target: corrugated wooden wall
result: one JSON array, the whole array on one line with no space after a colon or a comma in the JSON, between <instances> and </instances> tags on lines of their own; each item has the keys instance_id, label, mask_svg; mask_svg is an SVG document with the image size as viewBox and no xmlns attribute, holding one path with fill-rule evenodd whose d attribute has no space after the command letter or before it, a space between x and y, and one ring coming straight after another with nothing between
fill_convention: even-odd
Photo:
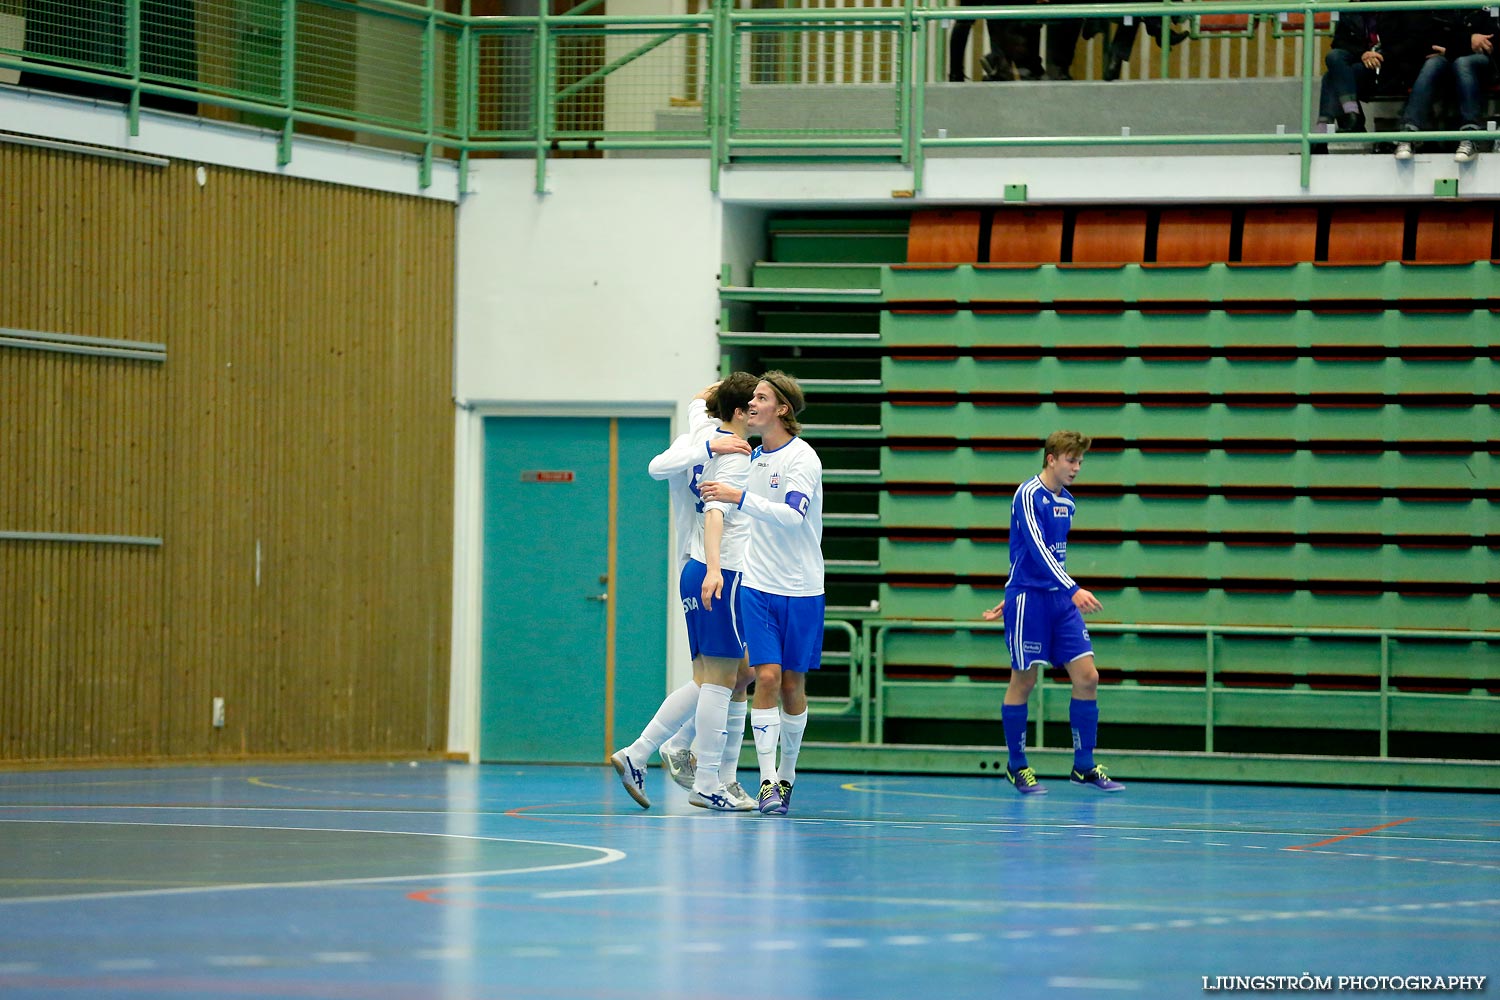
<instances>
[{"instance_id":1,"label":"corrugated wooden wall","mask_svg":"<svg viewBox=\"0 0 1500 1000\"><path fill-rule=\"evenodd\" d=\"M255 755L382 755L440 752L445 741L451 586L453 438L451 393L454 227L453 205L210 167L201 185L190 162L158 168L0 143L0 327L165 344L166 362L108 359L0 346L0 530L160 537L156 546L0 540L0 760L58 760ZM226 701L226 726L210 726L213 697Z\"/></svg>"}]
</instances>

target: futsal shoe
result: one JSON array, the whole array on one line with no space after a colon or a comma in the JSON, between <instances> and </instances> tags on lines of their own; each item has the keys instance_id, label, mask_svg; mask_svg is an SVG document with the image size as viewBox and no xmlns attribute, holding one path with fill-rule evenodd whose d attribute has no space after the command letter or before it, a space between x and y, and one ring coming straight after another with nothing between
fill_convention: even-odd
<instances>
[{"instance_id":1,"label":"futsal shoe","mask_svg":"<svg viewBox=\"0 0 1500 1000\"><path fill-rule=\"evenodd\" d=\"M789 811L793 788L792 784L784 780L778 781L778 789L780 797L780 805L777 811L777 815L786 815Z\"/></svg>"},{"instance_id":2,"label":"futsal shoe","mask_svg":"<svg viewBox=\"0 0 1500 1000\"><path fill-rule=\"evenodd\" d=\"M755 811L757 807L756 800L749 795L738 781L734 781L725 786L728 795L735 804L736 811Z\"/></svg>"},{"instance_id":3,"label":"futsal shoe","mask_svg":"<svg viewBox=\"0 0 1500 1000\"><path fill-rule=\"evenodd\" d=\"M612 755L610 761L620 777L621 782L627 793L644 809L650 809L650 801L645 791L645 783L646 771L645 766L637 768L625 749L621 749Z\"/></svg>"},{"instance_id":4,"label":"futsal shoe","mask_svg":"<svg viewBox=\"0 0 1500 1000\"><path fill-rule=\"evenodd\" d=\"M1046 794L1047 790L1038 780L1034 770L1028 766L1013 772L1007 765L1005 773L1008 781L1023 795L1031 795Z\"/></svg>"},{"instance_id":5,"label":"futsal shoe","mask_svg":"<svg viewBox=\"0 0 1500 1000\"><path fill-rule=\"evenodd\" d=\"M1072 784L1092 787L1104 792L1115 793L1124 791L1126 786L1109 778L1103 766L1097 765L1087 771L1081 772L1075 768L1071 771L1070 780Z\"/></svg>"},{"instance_id":6,"label":"futsal shoe","mask_svg":"<svg viewBox=\"0 0 1500 1000\"><path fill-rule=\"evenodd\" d=\"M660 757L666 770L674 782L690 792L693 788L696 775L696 759L690 749L670 750L664 744L660 749Z\"/></svg>"},{"instance_id":7,"label":"futsal shoe","mask_svg":"<svg viewBox=\"0 0 1500 1000\"><path fill-rule=\"evenodd\" d=\"M688 797L688 805L716 811L740 811L738 807L725 786L719 785L716 789L705 792L693 788Z\"/></svg>"},{"instance_id":8,"label":"futsal shoe","mask_svg":"<svg viewBox=\"0 0 1500 1000\"><path fill-rule=\"evenodd\" d=\"M764 815L777 815L784 814L785 810L782 806L780 790L777 783L769 780L763 780L760 787L758 799L758 809Z\"/></svg>"}]
</instances>

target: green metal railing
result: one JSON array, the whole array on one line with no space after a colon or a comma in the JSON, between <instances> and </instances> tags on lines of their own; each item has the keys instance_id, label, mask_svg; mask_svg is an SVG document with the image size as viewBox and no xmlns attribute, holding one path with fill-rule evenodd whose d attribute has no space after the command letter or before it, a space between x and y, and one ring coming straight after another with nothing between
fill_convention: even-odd
<instances>
[{"instance_id":1,"label":"green metal railing","mask_svg":"<svg viewBox=\"0 0 1500 1000\"><path fill-rule=\"evenodd\" d=\"M1157 684L1132 689L1147 703L1153 699L1177 709L1185 703L1195 706L1199 714L1183 713L1176 724L1202 726L1204 753L1215 753L1215 731L1220 713L1218 698L1295 699L1305 724L1317 728L1363 728L1373 715L1379 742L1378 758L1388 758L1392 729L1392 706L1401 703L1415 707L1434 706L1450 722L1472 723L1475 733L1492 730L1496 701L1489 694L1412 692L1399 689L1392 678L1392 642L1440 643L1457 649L1500 642L1494 632L1448 630L1264 627L1092 623L1089 630L1098 635L1187 636L1202 638L1201 683ZM1361 641L1370 645L1371 668L1357 679L1376 683L1372 690L1287 690L1274 684L1226 687L1218 673L1219 643L1232 636L1277 639L1307 638ZM870 619L865 622L864 647L868 661L862 672L871 678L869 728L861 731L862 742L885 743L886 697L891 688L902 683L887 680L886 647L890 635L900 632L1004 632L1001 624L970 621ZM986 693L996 719L1003 686L934 682L925 684L927 689L957 691L977 710L983 708ZM1032 691L1033 718L1049 720L1048 702L1069 698L1066 687L1048 692L1049 685L1038 683ZM1362 724L1342 725L1341 715L1354 710ZM1118 686L1106 686L1106 697L1123 689ZM995 635L996 648L1003 648L1003 638ZM1317 673L1313 663L1306 672ZM1038 737L1036 747L1045 747Z\"/></svg>"},{"instance_id":2,"label":"green metal railing","mask_svg":"<svg viewBox=\"0 0 1500 1000\"><path fill-rule=\"evenodd\" d=\"M1145 18L1192 26L1190 46L1210 44L1202 19L1241 15L1245 34L1294 39L1301 82L1300 118L1276 133L1029 136L927 134L927 88L943 67L931 65L954 7L905 0L900 6L825 8L738 9L731 0L714 0L703 14L607 16L590 13L600 0L585 0L565 15L475 16L466 0L457 14L437 8L437 1L375 0L54 0L42 5L0 0L0 70L89 83L119 92L133 135L139 131L142 99L176 98L279 131L279 159L289 163L298 127L334 128L409 143L421 154L421 184L429 185L434 157L456 158L463 190L471 154L534 155L538 190L545 189L547 157L564 150L701 150L708 158L715 191L722 168L739 159L882 159L908 167L920 191L927 155L955 149L1197 147L1274 146L1300 153L1302 184L1310 184L1311 154L1320 145L1393 139L1394 133L1326 134L1316 131L1316 88L1330 20L1345 10L1473 8L1473 0L1181 0L1048 6L1046 20ZM962 8L963 18L1027 21L1039 16L1033 7ZM1157 74L1169 76L1173 46L1165 29ZM1457 130L1405 134L1420 141L1459 139Z\"/></svg>"}]
</instances>

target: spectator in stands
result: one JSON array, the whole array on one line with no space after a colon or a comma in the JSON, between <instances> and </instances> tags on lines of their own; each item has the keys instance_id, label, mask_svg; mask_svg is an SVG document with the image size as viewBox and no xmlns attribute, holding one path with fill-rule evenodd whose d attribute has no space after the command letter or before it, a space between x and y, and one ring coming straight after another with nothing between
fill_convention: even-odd
<instances>
[{"instance_id":1,"label":"spectator in stands","mask_svg":"<svg viewBox=\"0 0 1500 1000\"><path fill-rule=\"evenodd\" d=\"M1481 131L1486 102L1486 91L1494 73L1494 44L1499 24L1489 8L1427 10L1417 37L1428 54L1420 69L1401 117L1402 131L1422 131L1432 128L1434 102L1441 96L1456 95L1460 130ZM1459 142L1454 154L1455 161L1466 164L1478 157L1477 142L1466 139ZM1402 141L1396 144L1395 155L1398 160L1410 160L1414 154L1414 142Z\"/></svg>"},{"instance_id":2,"label":"spectator in stands","mask_svg":"<svg viewBox=\"0 0 1500 1000\"><path fill-rule=\"evenodd\" d=\"M984 21L989 42L989 51L980 62L984 81L1016 80L1017 72L1008 52L1017 46L1011 39L1016 22L988 19ZM959 19L954 23L949 40L948 81L963 82L966 78L964 71L965 50L974 24L974 19ZM960 0L960 6L991 6L990 0Z\"/></svg>"},{"instance_id":3,"label":"spectator in stands","mask_svg":"<svg viewBox=\"0 0 1500 1000\"><path fill-rule=\"evenodd\" d=\"M1081 24L1080 19L1060 19L1045 21L1021 21L988 19L986 25L991 49L980 62L984 81L1035 80L1071 80L1071 69ZM949 40L948 80L952 82L964 81L963 57L973 23L971 18L956 21ZM959 0L961 6L1017 6L1046 0ZM1044 23L1048 26L1044 62L1043 57L1042 28Z\"/></svg>"},{"instance_id":4,"label":"spectator in stands","mask_svg":"<svg viewBox=\"0 0 1500 1000\"><path fill-rule=\"evenodd\" d=\"M1373 96L1380 81L1384 61L1380 13L1343 12L1337 24L1331 48L1325 59L1326 73L1321 83L1319 125L1335 123L1340 133L1362 133L1367 131L1366 120L1361 102Z\"/></svg>"},{"instance_id":5,"label":"spectator in stands","mask_svg":"<svg viewBox=\"0 0 1500 1000\"><path fill-rule=\"evenodd\" d=\"M1156 17L1140 18L1136 17L1114 21L1114 31L1105 47L1105 61L1103 77L1107 81L1118 81L1124 65L1130 58L1141 26L1144 21L1148 35L1156 41L1158 48L1163 46L1161 19ZM1174 22L1169 35L1170 45L1179 45L1189 37L1188 32L1181 29Z\"/></svg>"}]
</instances>

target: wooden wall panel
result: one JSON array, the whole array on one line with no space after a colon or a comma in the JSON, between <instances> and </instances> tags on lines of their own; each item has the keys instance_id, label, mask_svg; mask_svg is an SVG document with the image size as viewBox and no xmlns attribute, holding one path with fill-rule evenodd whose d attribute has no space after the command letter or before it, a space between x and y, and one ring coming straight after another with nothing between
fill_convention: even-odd
<instances>
[{"instance_id":1,"label":"wooden wall panel","mask_svg":"<svg viewBox=\"0 0 1500 1000\"><path fill-rule=\"evenodd\" d=\"M200 185L189 162L158 168L0 145L0 204L11 223L0 247L0 326L164 343L167 362L107 361L0 348L1 529L159 535L161 548L0 541L4 690L2 760L49 760L236 755L380 755L440 752L445 740L451 578L453 205L209 167ZM226 727L208 725L214 696L226 698Z\"/></svg>"}]
</instances>

